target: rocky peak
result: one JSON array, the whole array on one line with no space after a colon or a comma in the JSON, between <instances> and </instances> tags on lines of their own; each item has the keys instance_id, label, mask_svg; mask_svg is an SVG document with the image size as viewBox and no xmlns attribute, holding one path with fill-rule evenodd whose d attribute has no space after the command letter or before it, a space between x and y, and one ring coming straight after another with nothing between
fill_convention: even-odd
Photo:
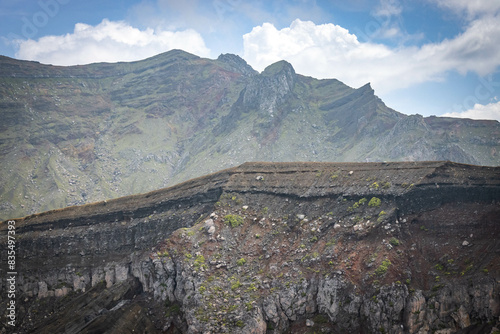
<instances>
[{"instance_id":1,"label":"rocky peak","mask_svg":"<svg viewBox=\"0 0 500 334\"><path fill-rule=\"evenodd\" d=\"M365 93L374 94L374 91L372 87L371 86L371 82L370 84L369 82L362 86L363 87L358 88L358 90Z\"/></svg>"},{"instance_id":2,"label":"rocky peak","mask_svg":"<svg viewBox=\"0 0 500 334\"><path fill-rule=\"evenodd\" d=\"M246 61L237 55L231 54L222 54L216 59L226 64L235 72L240 73L247 76L253 76L258 74L258 72L253 69Z\"/></svg>"},{"instance_id":3,"label":"rocky peak","mask_svg":"<svg viewBox=\"0 0 500 334\"><path fill-rule=\"evenodd\" d=\"M256 107L259 111L271 115L273 115L279 105L285 101L285 97L292 92L296 81L296 74L291 64L285 61L280 61L271 65L270 65L259 75L254 78L246 87L243 97L243 103L244 105Z\"/></svg>"}]
</instances>

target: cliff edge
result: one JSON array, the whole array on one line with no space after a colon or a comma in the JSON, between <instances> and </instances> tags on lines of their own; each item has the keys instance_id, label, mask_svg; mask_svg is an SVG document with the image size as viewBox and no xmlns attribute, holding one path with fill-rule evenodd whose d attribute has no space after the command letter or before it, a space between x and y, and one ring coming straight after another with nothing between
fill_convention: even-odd
<instances>
[{"instance_id":1,"label":"cliff edge","mask_svg":"<svg viewBox=\"0 0 500 334\"><path fill-rule=\"evenodd\" d=\"M491 333L498 331L500 311L500 169L447 162L334 163L267 163L253 162L144 194L46 212L15 219L16 261L16 333L305 333L370 332L393 333ZM8 220L0 224L1 244L7 245ZM4 334L12 330L6 313L1 315ZM2 293L0 303L5 306L9 297ZM2 257L2 269L7 268L7 257ZM2 280L2 291L8 291L7 281Z\"/></svg>"}]
</instances>

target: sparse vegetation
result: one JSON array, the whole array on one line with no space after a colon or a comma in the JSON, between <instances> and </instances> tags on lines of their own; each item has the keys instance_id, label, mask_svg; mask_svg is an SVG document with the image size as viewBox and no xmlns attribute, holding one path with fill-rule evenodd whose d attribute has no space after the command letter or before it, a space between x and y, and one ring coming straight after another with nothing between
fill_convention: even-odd
<instances>
[{"instance_id":1,"label":"sparse vegetation","mask_svg":"<svg viewBox=\"0 0 500 334\"><path fill-rule=\"evenodd\" d=\"M329 320L327 316L321 314L317 314L313 319L314 323L321 324L325 324L329 322Z\"/></svg>"},{"instance_id":2,"label":"sparse vegetation","mask_svg":"<svg viewBox=\"0 0 500 334\"><path fill-rule=\"evenodd\" d=\"M348 212L351 212L363 205L367 202L367 199L365 198L363 198L353 204L352 206L348 208Z\"/></svg>"},{"instance_id":3,"label":"sparse vegetation","mask_svg":"<svg viewBox=\"0 0 500 334\"><path fill-rule=\"evenodd\" d=\"M330 247L331 246L335 245L336 243L336 242L335 238L332 238L331 240L326 243L326 246Z\"/></svg>"},{"instance_id":4,"label":"sparse vegetation","mask_svg":"<svg viewBox=\"0 0 500 334\"><path fill-rule=\"evenodd\" d=\"M231 285L231 290L233 290L233 291L237 289L242 285L239 280L234 281Z\"/></svg>"},{"instance_id":5,"label":"sparse vegetation","mask_svg":"<svg viewBox=\"0 0 500 334\"><path fill-rule=\"evenodd\" d=\"M229 214L224 217L224 222L234 228L239 226L243 224L244 222L244 218L238 215L233 214Z\"/></svg>"},{"instance_id":6,"label":"sparse vegetation","mask_svg":"<svg viewBox=\"0 0 500 334\"><path fill-rule=\"evenodd\" d=\"M197 256L196 257L194 263L195 268L203 267L207 266L205 264L205 259L203 255L199 255Z\"/></svg>"},{"instance_id":7,"label":"sparse vegetation","mask_svg":"<svg viewBox=\"0 0 500 334\"><path fill-rule=\"evenodd\" d=\"M379 223L383 221L384 220L387 213L386 212L382 210L379 214L377 218L377 222Z\"/></svg>"},{"instance_id":8,"label":"sparse vegetation","mask_svg":"<svg viewBox=\"0 0 500 334\"><path fill-rule=\"evenodd\" d=\"M165 315L168 317L176 315L180 313L180 305L177 304L171 305L170 306L168 300L166 303L167 310Z\"/></svg>"},{"instance_id":9,"label":"sparse vegetation","mask_svg":"<svg viewBox=\"0 0 500 334\"><path fill-rule=\"evenodd\" d=\"M389 266L392 264L388 259L384 259L386 260L383 260L381 265L375 270L375 274L379 276L381 276L385 274L388 270Z\"/></svg>"},{"instance_id":10,"label":"sparse vegetation","mask_svg":"<svg viewBox=\"0 0 500 334\"><path fill-rule=\"evenodd\" d=\"M381 200L379 198L375 197L374 197L369 201L368 206L373 207L379 207L381 204Z\"/></svg>"},{"instance_id":11,"label":"sparse vegetation","mask_svg":"<svg viewBox=\"0 0 500 334\"><path fill-rule=\"evenodd\" d=\"M400 245L400 241L396 238L394 237L390 239L389 243L393 246L398 246Z\"/></svg>"}]
</instances>

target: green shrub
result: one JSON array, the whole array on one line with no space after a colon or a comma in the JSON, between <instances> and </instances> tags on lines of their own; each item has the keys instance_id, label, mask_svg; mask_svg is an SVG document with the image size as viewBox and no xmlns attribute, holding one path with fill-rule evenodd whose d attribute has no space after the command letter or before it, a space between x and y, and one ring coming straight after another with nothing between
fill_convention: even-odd
<instances>
[{"instance_id":1,"label":"green shrub","mask_svg":"<svg viewBox=\"0 0 500 334\"><path fill-rule=\"evenodd\" d=\"M203 265L205 263L205 259L203 255L199 255L195 258L194 265L195 267L199 267Z\"/></svg>"},{"instance_id":2,"label":"green shrub","mask_svg":"<svg viewBox=\"0 0 500 334\"><path fill-rule=\"evenodd\" d=\"M231 214L224 216L224 222L234 228L239 226L243 224L244 222L244 218L240 216Z\"/></svg>"},{"instance_id":3,"label":"green shrub","mask_svg":"<svg viewBox=\"0 0 500 334\"><path fill-rule=\"evenodd\" d=\"M397 239L393 237L393 238L390 239L389 243L393 246L398 246L400 245L400 241Z\"/></svg>"},{"instance_id":4,"label":"green shrub","mask_svg":"<svg viewBox=\"0 0 500 334\"><path fill-rule=\"evenodd\" d=\"M384 275L387 272L388 268L391 264L391 262L387 259L381 262L383 263L375 270L375 274L379 275L380 276Z\"/></svg>"},{"instance_id":5,"label":"green shrub","mask_svg":"<svg viewBox=\"0 0 500 334\"><path fill-rule=\"evenodd\" d=\"M351 212L355 209L356 209L363 205L367 202L367 199L365 198L360 199L357 203L356 201L353 205L353 206L348 208L348 211Z\"/></svg>"},{"instance_id":6,"label":"green shrub","mask_svg":"<svg viewBox=\"0 0 500 334\"><path fill-rule=\"evenodd\" d=\"M375 197L374 197L369 201L368 205L371 207L379 207L381 204L381 200L379 198Z\"/></svg>"},{"instance_id":7,"label":"green shrub","mask_svg":"<svg viewBox=\"0 0 500 334\"><path fill-rule=\"evenodd\" d=\"M379 214L377 220L378 223L382 223L380 222L384 221L385 217L387 214L383 209Z\"/></svg>"},{"instance_id":8,"label":"green shrub","mask_svg":"<svg viewBox=\"0 0 500 334\"><path fill-rule=\"evenodd\" d=\"M247 261L243 258L242 258L238 260L237 260L236 264L239 266L244 266L242 265L246 264Z\"/></svg>"}]
</instances>

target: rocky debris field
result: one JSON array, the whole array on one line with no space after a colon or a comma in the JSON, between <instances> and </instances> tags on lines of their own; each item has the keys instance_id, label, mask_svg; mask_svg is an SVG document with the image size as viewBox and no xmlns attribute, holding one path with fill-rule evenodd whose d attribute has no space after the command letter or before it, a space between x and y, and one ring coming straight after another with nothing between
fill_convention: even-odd
<instances>
[{"instance_id":1,"label":"rocky debris field","mask_svg":"<svg viewBox=\"0 0 500 334\"><path fill-rule=\"evenodd\" d=\"M34 215L17 220L19 301L17 329L19 333L343 333L497 333L500 328L500 242L500 169L443 162L402 163L249 163L154 192ZM4 239L6 223L0 225Z\"/></svg>"}]
</instances>

